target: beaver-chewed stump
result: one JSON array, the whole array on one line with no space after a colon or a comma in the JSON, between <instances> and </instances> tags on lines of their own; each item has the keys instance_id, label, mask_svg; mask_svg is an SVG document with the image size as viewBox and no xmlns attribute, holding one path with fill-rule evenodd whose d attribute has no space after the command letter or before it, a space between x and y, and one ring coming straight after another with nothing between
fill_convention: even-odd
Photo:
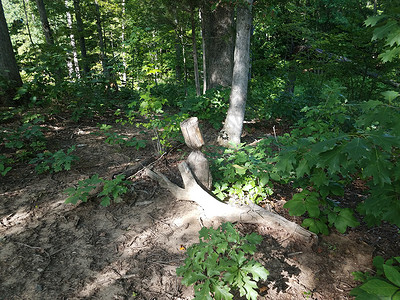
<instances>
[{"instance_id":1,"label":"beaver-chewed stump","mask_svg":"<svg viewBox=\"0 0 400 300\"><path fill-rule=\"evenodd\" d=\"M184 189L171 182L167 177L160 173L147 168L146 173L149 177L157 181L163 187L167 189L179 200L188 200L196 202L203 210L206 218L220 222L236 222L255 223L278 229L282 228L292 235L294 239L299 240L307 244L312 244L317 241L317 236L313 233L275 213L267 210L253 203L238 205L223 203L213 196L210 192L212 181L208 162L201 149L204 145L204 141L200 130L198 126L198 119L195 117L188 119L181 123L181 129L187 146L194 151L189 155L188 160L179 164L179 170L183 180Z\"/></svg>"}]
</instances>

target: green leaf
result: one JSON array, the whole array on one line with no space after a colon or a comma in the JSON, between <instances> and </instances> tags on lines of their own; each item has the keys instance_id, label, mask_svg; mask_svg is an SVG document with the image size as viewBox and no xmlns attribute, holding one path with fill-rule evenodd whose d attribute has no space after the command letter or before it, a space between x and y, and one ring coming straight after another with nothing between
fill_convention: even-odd
<instances>
[{"instance_id":1,"label":"green leaf","mask_svg":"<svg viewBox=\"0 0 400 300\"><path fill-rule=\"evenodd\" d=\"M319 217L320 213L319 202L317 196L317 194L313 192L312 192L306 197L305 201L305 205L306 209L308 212L310 217L315 218Z\"/></svg>"},{"instance_id":2,"label":"green leaf","mask_svg":"<svg viewBox=\"0 0 400 300\"><path fill-rule=\"evenodd\" d=\"M230 292L230 288L222 283L223 282L219 282L214 285L213 286L214 298L217 300L229 300L233 299L233 295Z\"/></svg>"},{"instance_id":3,"label":"green leaf","mask_svg":"<svg viewBox=\"0 0 400 300\"><path fill-rule=\"evenodd\" d=\"M307 160L303 158L300 162L297 168L296 169L296 174L297 178L300 178L304 176L304 174L310 174L310 168L308 160Z\"/></svg>"},{"instance_id":4,"label":"green leaf","mask_svg":"<svg viewBox=\"0 0 400 300\"><path fill-rule=\"evenodd\" d=\"M284 204L283 207L289 210L289 214L292 216L299 216L303 215L306 211L306 209L304 201L304 195L300 193L293 195L293 198Z\"/></svg>"},{"instance_id":5,"label":"green leaf","mask_svg":"<svg viewBox=\"0 0 400 300\"><path fill-rule=\"evenodd\" d=\"M387 279L400 288L400 273L395 267L384 264L383 266L385 277L386 275Z\"/></svg>"},{"instance_id":6,"label":"green leaf","mask_svg":"<svg viewBox=\"0 0 400 300\"><path fill-rule=\"evenodd\" d=\"M372 16L367 18L364 22L365 26L369 26L373 27L381 20L387 16L384 15L381 15L377 16Z\"/></svg>"},{"instance_id":7,"label":"green leaf","mask_svg":"<svg viewBox=\"0 0 400 300\"><path fill-rule=\"evenodd\" d=\"M388 91L382 92L383 97L384 95L385 100L386 100L390 103L400 95L400 93L392 90Z\"/></svg>"},{"instance_id":8,"label":"green leaf","mask_svg":"<svg viewBox=\"0 0 400 300\"><path fill-rule=\"evenodd\" d=\"M329 234L329 230L326 224L320 220L319 219L315 219L307 218L302 222L302 226L306 228L309 228L309 230L317 234L321 233L325 235L327 235Z\"/></svg>"},{"instance_id":9,"label":"green leaf","mask_svg":"<svg viewBox=\"0 0 400 300\"><path fill-rule=\"evenodd\" d=\"M210 295L210 280L208 279L203 283L205 284L200 285L200 289L196 290L195 293L195 300L212 300L212 298Z\"/></svg>"},{"instance_id":10,"label":"green leaf","mask_svg":"<svg viewBox=\"0 0 400 300\"><path fill-rule=\"evenodd\" d=\"M380 296L386 297L390 297L395 293L396 293L398 289L399 288L395 286L384 281L379 279L373 278L361 286L359 287L363 290L371 294L374 294Z\"/></svg>"},{"instance_id":11,"label":"green leaf","mask_svg":"<svg viewBox=\"0 0 400 300\"><path fill-rule=\"evenodd\" d=\"M340 233L345 233L347 227L356 227L360 225L360 224L354 216L352 210L348 208L343 208L345 209L340 209L340 212L338 216L335 221L335 226Z\"/></svg>"},{"instance_id":12,"label":"green leaf","mask_svg":"<svg viewBox=\"0 0 400 300\"><path fill-rule=\"evenodd\" d=\"M269 271L265 269L262 265L254 261L250 261L247 265L242 268L243 271L247 272L252 274L254 280L257 281L261 278L261 279L266 280L269 274Z\"/></svg>"}]
</instances>

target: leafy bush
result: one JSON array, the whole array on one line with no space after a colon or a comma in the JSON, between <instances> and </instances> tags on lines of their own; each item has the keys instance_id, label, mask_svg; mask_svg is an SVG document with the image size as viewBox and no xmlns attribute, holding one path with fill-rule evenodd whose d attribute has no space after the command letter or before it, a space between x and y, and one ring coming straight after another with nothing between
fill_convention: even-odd
<instances>
[{"instance_id":1,"label":"leafy bush","mask_svg":"<svg viewBox=\"0 0 400 300\"><path fill-rule=\"evenodd\" d=\"M254 233L243 237L235 229L231 223L224 223L217 229L203 227L199 232L199 238L200 242L191 246L187 249L187 257L184 265L177 268L177 275L183 276L182 283L187 286L194 285L195 293L195 299L209 299L226 300L233 299L233 295L230 290L239 290L240 295L253 300L257 299L258 294L256 290L257 286L257 282L261 279L265 280L269 273L261 264L248 257L256 252L256 245L262 241L262 237Z\"/></svg>"},{"instance_id":2,"label":"leafy bush","mask_svg":"<svg viewBox=\"0 0 400 300\"><path fill-rule=\"evenodd\" d=\"M70 203L75 204L79 201L86 202L90 199L90 193L101 185L102 189L99 195L101 198L101 206L109 206L112 200L117 203L120 202L121 198L119 198L129 190L126 186L127 183L124 179L125 175L121 174L117 176L112 180L108 180L101 178L100 179L98 174L96 174L91 177L87 179L79 181L77 186L68 188L64 192L68 194L68 197L65 201L65 203Z\"/></svg>"},{"instance_id":3,"label":"leafy bush","mask_svg":"<svg viewBox=\"0 0 400 300\"><path fill-rule=\"evenodd\" d=\"M29 163L32 164L36 164L35 170L39 174L41 174L48 171L52 173L53 172L59 172L63 170L71 170L71 165L74 161L78 159L78 157L70 154L75 150L75 146L73 146L66 150L66 154L62 149L52 154L49 150L42 153L37 154L36 158L32 159Z\"/></svg>"},{"instance_id":4,"label":"leafy bush","mask_svg":"<svg viewBox=\"0 0 400 300\"><path fill-rule=\"evenodd\" d=\"M217 129L221 128L224 119L228 108L230 90L226 89L216 88L207 91L205 95L188 97L178 103L182 113L196 116L200 119L208 121L213 127Z\"/></svg>"},{"instance_id":5,"label":"leafy bush","mask_svg":"<svg viewBox=\"0 0 400 300\"><path fill-rule=\"evenodd\" d=\"M112 126L104 124L103 124L99 126L102 132L102 133L97 135L103 135L106 137L105 142L111 145L120 145L130 147L134 147L138 150L146 147L146 141L142 140L139 140L135 137L129 138L126 136L118 134L114 132L109 132L109 131L112 127Z\"/></svg>"},{"instance_id":6,"label":"leafy bush","mask_svg":"<svg viewBox=\"0 0 400 300\"><path fill-rule=\"evenodd\" d=\"M223 155L209 154L214 156L212 167L214 180L214 192L219 199L223 200L229 197L235 197L239 200L245 202L252 202L257 203L267 196L272 194L272 186L270 183L270 176L274 177L274 174L270 173L271 169L270 165L271 159L267 157L264 152L258 151L260 149L242 144L234 149L225 149ZM263 145L267 146L270 140L264 140Z\"/></svg>"},{"instance_id":7,"label":"leafy bush","mask_svg":"<svg viewBox=\"0 0 400 300\"><path fill-rule=\"evenodd\" d=\"M373 263L376 269L376 274L372 276L370 272L353 272L354 279L363 283L362 285L355 288L350 292L350 296L355 296L357 300L400 299L400 257L394 257L386 261L386 263L381 255L374 258Z\"/></svg>"}]
</instances>

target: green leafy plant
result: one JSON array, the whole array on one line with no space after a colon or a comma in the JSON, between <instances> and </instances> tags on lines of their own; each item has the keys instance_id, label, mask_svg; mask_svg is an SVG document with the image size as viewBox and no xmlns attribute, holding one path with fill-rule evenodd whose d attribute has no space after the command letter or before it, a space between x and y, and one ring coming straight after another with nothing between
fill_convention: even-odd
<instances>
[{"instance_id":1,"label":"green leafy plant","mask_svg":"<svg viewBox=\"0 0 400 300\"><path fill-rule=\"evenodd\" d=\"M6 174L13 168L9 166L6 165L12 163L12 160L8 158L4 155L0 155L0 173L2 176L6 176Z\"/></svg>"},{"instance_id":2,"label":"green leafy plant","mask_svg":"<svg viewBox=\"0 0 400 300\"><path fill-rule=\"evenodd\" d=\"M70 203L75 204L79 201L86 202L89 200L92 191L101 186L101 191L98 195L102 198L100 204L103 206L109 206L112 200L117 203L121 201L121 196L128 191L127 183L124 179L126 175L120 174L114 179L108 180L101 178L96 174L91 177L84 180L79 181L76 187L67 188L64 192L68 194L68 197L65 201L65 203Z\"/></svg>"},{"instance_id":3,"label":"green leafy plant","mask_svg":"<svg viewBox=\"0 0 400 300\"><path fill-rule=\"evenodd\" d=\"M350 292L350 296L355 296L357 300L361 300L400 299L400 257L394 257L386 261L380 256L376 256L373 261L376 271L375 275L373 275L369 272L353 272L354 279L362 282L362 285L355 288Z\"/></svg>"},{"instance_id":4,"label":"green leafy plant","mask_svg":"<svg viewBox=\"0 0 400 300\"><path fill-rule=\"evenodd\" d=\"M199 238L200 242L191 246L187 249L187 257L184 265L177 268L177 275L184 277L182 283L187 286L194 285L195 295L195 299L209 299L226 300L233 299L232 290L238 290L240 295L253 300L257 299L257 283L260 279L265 280L270 273L262 266L263 265L248 257L256 252L256 245L262 241L262 237L255 233L243 237L230 223L225 223L216 229L204 227L199 231Z\"/></svg>"},{"instance_id":5,"label":"green leafy plant","mask_svg":"<svg viewBox=\"0 0 400 300\"><path fill-rule=\"evenodd\" d=\"M214 192L219 199L223 200L229 197L234 197L243 202L251 202L258 203L266 197L272 194L272 185L270 181L271 177L275 178L274 173L271 173L271 158L266 155L264 151L258 151L261 149L242 144L234 148L224 149L223 155L209 154L214 157L212 168L215 181L214 186ZM265 146L272 140L266 140L261 143Z\"/></svg>"},{"instance_id":6,"label":"green leafy plant","mask_svg":"<svg viewBox=\"0 0 400 300\"><path fill-rule=\"evenodd\" d=\"M70 154L75 150L75 146L71 146L66 152L60 150L54 153L47 151L37 154L37 156L28 163L32 164L36 164L35 170L39 175L48 171L53 172L59 172L63 170L71 170L71 164L78 159L78 157Z\"/></svg>"},{"instance_id":7,"label":"green leafy plant","mask_svg":"<svg viewBox=\"0 0 400 300\"><path fill-rule=\"evenodd\" d=\"M127 136L118 134L114 132L109 132L109 131L112 127L111 125L101 124L100 127L102 134L106 137L105 142L111 145L120 145L130 147L134 147L138 150L146 147L146 141L142 140L138 140L136 137L128 138Z\"/></svg>"}]
</instances>

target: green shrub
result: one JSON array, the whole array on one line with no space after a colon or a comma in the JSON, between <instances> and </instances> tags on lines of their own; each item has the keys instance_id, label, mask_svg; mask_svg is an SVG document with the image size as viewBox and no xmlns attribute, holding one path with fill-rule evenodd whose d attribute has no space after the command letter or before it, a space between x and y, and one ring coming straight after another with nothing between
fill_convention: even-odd
<instances>
[{"instance_id":1,"label":"green shrub","mask_svg":"<svg viewBox=\"0 0 400 300\"><path fill-rule=\"evenodd\" d=\"M241 296L246 296L247 299L256 300L258 295L257 290L257 283L260 279L266 280L269 273L262 265L249 257L255 253L256 249L256 245L262 241L262 237L254 233L243 237L235 229L231 223L224 223L217 229L203 227L199 232L199 238L200 242L191 246L187 249L187 257L184 265L177 268L177 275L183 277L182 283L187 286L194 285L195 295L195 299L201 300L206 299L228 300L233 298L232 290L238 290Z\"/></svg>"},{"instance_id":2,"label":"green shrub","mask_svg":"<svg viewBox=\"0 0 400 300\"><path fill-rule=\"evenodd\" d=\"M354 279L363 283L363 284L353 289L350 293L351 296L355 296L357 300L400 299L400 257L393 257L385 262L382 256L378 256L374 258L373 263L376 269L376 274L372 276L370 272L353 272Z\"/></svg>"},{"instance_id":3,"label":"green shrub","mask_svg":"<svg viewBox=\"0 0 400 300\"><path fill-rule=\"evenodd\" d=\"M53 172L59 172L63 170L71 170L71 164L78 159L78 157L70 154L75 150L75 146L73 146L66 150L66 154L62 149L52 154L49 150L42 153L37 154L36 158L32 159L29 163L32 164L36 164L35 170L39 174L41 174L48 171L52 173Z\"/></svg>"}]
</instances>

